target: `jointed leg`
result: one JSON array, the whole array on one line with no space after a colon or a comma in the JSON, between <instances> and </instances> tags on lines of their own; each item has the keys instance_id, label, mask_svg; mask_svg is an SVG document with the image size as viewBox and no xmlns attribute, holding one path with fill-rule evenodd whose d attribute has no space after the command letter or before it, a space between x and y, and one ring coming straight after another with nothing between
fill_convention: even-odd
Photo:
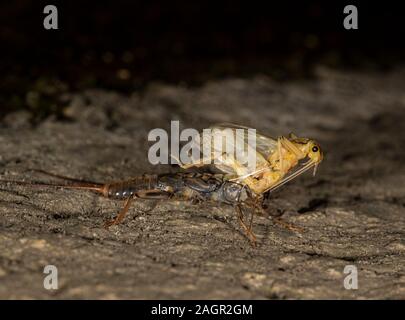
<instances>
[{"instance_id":1,"label":"jointed leg","mask_svg":"<svg viewBox=\"0 0 405 320\"><path fill-rule=\"evenodd\" d=\"M275 217L271 220L273 221L280 226L291 231L300 233L304 232L304 229L291 223L289 223L285 221L279 217Z\"/></svg>"},{"instance_id":2,"label":"jointed leg","mask_svg":"<svg viewBox=\"0 0 405 320\"><path fill-rule=\"evenodd\" d=\"M302 159L305 155L304 153L285 137L280 137L278 139L283 147L295 155L298 159Z\"/></svg>"},{"instance_id":3,"label":"jointed leg","mask_svg":"<svg viewBox=\"0 0 405 320\"><path fill-rule=\"evenodd\" d=\"M273 222L284 228L294 232L298 232L300 233L304 232L304 229L291 223L289 223L285 221L280 217L274 217L273 215L272 220ZM264 215L268 215L268 212L265 211L262 205L256 205L256 209Z\"/></svg>"},{"instance_id":4,"label":"jointed leg","mask_svg":"<svg viewBox=\"0 0 405 320\"><path fill-rule=\"evenodd\" d=\"M104 227L107 228L108 228L113 225L120 223L124 218L127 212L134 197L130 197L126 199L123 209L120 212L115 218L106 222L105 221Z\"/></svg>"},{"instance_id":5,"label":"jointed leg","mask_svg":"<svg viewBox=\"0 0 405 320\"><path fill-rule=\"evenodd\" d=\"M244 218L242 210L240 206L238 204L236 207L236 210L238 214L238 219L248 238L251 242L253 246L256 246L256 242L257 240L255 235L252 231L251 229L251 225L250 225L249 229L246 225L244 221ZM251 218L251 224L252 222L253 218ZM253 216L253 213L252 214Z\"/></svg>"},{"instance_id":6,"label":"jointed leg","mask_svg":"<svg viewBox=\"0 0 405 320\"><path fill-rule=\"evenodd\" d=\"M143 191L139 191L131 197L127 198L126 200L123 208L117 216L113 219L108 221L104 224L105 228L107 228L113 225L120 223L124 218L130 206L133 199L135 198L153 200L157 200L166 199L170 198L171 194L171 193L166 192L159 190L147 190ZM158 202L156 201L152 207L152 208L146 211L147 212L153 210L156 206Z\"/></svg>"},{"instance_id":7,"label":"jointed leg","mask_svg":"<svg viewBox=\"0 0 405 320\"><path fill-rule=\"evenodd\" d=\"M252 227L254 215L254 212L255 214L254 210L251 210L251 213L249 225L249 233L250 231L253 235Z\"/></svg>"}]
</instances>

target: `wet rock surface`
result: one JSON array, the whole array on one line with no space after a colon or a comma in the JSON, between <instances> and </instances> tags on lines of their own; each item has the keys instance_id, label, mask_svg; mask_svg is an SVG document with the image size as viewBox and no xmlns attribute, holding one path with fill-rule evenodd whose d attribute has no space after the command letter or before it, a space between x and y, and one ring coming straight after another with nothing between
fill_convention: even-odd
<instances>
[{"instance_id":1,"label":"wet rock surface","mask_svg":"<svg viewBox=\"0 0 405 320\"><path fill-rule=\"evenodd\" d=\"M135 299L162 298L287 299L291 298L324 299L405 298L405 112L404 69L384 74L345 73L319 68L316 79L297 82L278 83L262 76L250 79L233 79L211 82L196 88L158 84L151 84L146 91L127 95L95 89L69 95L65 114L69 121L59 121L49 118L33 128L24 112L9 114L0 125L0 172L3 179L44 180L48 178L26 170L32 168L100 182L123 179L142 173L174 171L170 166L152 166L148 161L148 132L155 127L169 129L171 120L179 120L182 128L201 129L217 122L232 122L252 126L265 133L275 136L291 132L316 139L325 150L325 158L316 177L305 174L270 195L269 215L283 214L281 218L304 229L300 234L281 227L268 217L255 217L254 229L258 239L257 248L252 248L240 229L233 209L226 206L196 205L163 201L152 211L146 202L134 203L123 223L106 230L101 225L121 209L123 202L104 199L90 192L41 189L0 184L0 298L124 298ZM59 290L47 291L43 286L45 265L58 266ZM346 290L343 285L346 265L355 265L358 271L358 290Z\"/></svg>"}]
</instances>

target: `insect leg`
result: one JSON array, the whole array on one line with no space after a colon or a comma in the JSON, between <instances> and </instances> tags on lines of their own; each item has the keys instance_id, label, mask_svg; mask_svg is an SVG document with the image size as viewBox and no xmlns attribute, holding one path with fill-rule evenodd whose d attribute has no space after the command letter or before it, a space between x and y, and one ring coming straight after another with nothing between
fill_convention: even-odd
<instances>
[{"instance_id":1,"label":"insect leg","mask_svg":"<svg viewBox=\"0 0 405 320\"><path fill-rule=\"evenodd\" d=\"M289 223L283 220L283 219L279 217L275 217L271 220L273 221L280 226L284 228L294 232L303 233L304 231L304 229L291 223Z\"/></svg>"},{"instance_id":2,"label":"insect leg","mask_svg":"<svg viewBox=\"0 0 405 320\"><path fill-rule=\"evenodd\" d=\"M251 213L249 225L249 230L253 235L252 227L254 215L254 212L255 214L254 210L251 210Z\"/></svg>"},{"instance_id":3,"label":"insect leg","mask_svg":"<svg viewBox=\"0 0 405 320\"><path fill-rule=\"evenodd\" d=\"M278 217L272 216L272 221L282 227L291 231L302 233L304 230L304 229L293 224L287 222L280 217ZM263 204L256 203L255 206L256 210L262 214L263 215L267 216L270 214L264 209Z\"/></svg>"},{"instance_id":4,"label":"insect leg","mask_svg":"<svg viewBox=\"0 0 405 320\"><path fill-rule=\"evenodd\" d=\"M301 159L306 155L292 143L286 138L282 136L282 137L279 138L283 147L288 150L295 155L298 159Z\"/></svg>"},{"instance_id":5,"label":"insect leg","mask_svg":"<svg viewBox=\"0 0 405 320\"><path fill-rule=\"evenodd\" d=\"M136 196L133 196L126 199L126 200L123 208L115 218L111 220L106 221L104 225L104 227L108 229L111 226L120 223L124 218L129 208L132 201Z\"/></svg>"},{"instance_id":6,"label":"insect leg","mask_svg":"<svg viewBox=\"0 0 405 320\"><path fill-rule=\"evenodd\" d=\"M104 224L105 228L107 228L113 225L120 223L124 218L126 214L127 213L132 201L134 198L143 199L157 200L162 199L167 199L169 198L171 194L170 193L159 190L155 190L151 189L153 190L144 190L139 191L131 197L127 198L125 202L124 207L117 216L113 219L108 221ZM148 211L153 210L154 206L153 208Z\"/></svg>"},{"instance_id":7,"label":"insect leg","mask_svg":"<svg viewBox=\"0 0 405 320\"><path fill-rule=\"evenodd\" d=\"M152 189L150 190L141 190L136 193L136 197L141 199L145 199L154 200L152 199L158 200L169 199L172 195L172 193L156 189Z\"/></svg>"},{"instance_id":8,"label":"insect leg","mask_svg":"<svg viewBox=\"0 0 405 320\"><path fill-rule=\"evenodd\" d=\"M244 217L242 209L240 205L238 205L237 204L236 209L238 215L238 219L241 225L244 230L246 235L251 242L251 243L255 248L257 240L256 237L250 228L247 227L244 221Z\"/></svg>"}]
</instances>

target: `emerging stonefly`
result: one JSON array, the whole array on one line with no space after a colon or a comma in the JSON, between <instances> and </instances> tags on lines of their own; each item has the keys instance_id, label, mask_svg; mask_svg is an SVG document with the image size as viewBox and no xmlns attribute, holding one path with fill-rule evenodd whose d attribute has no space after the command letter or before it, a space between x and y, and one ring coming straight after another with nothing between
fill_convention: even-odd
<instances>
[{"instance_id":1,"label":"emerging stonefly","mask_svg":"<svg viewBox=\"0 0 405 320\"><path fill-rule=\"evenodd\" d=\"M163 174L148 174L138 175L127 180L107 183L91 182L67 177L40 170L34 170L65 182L63 183L54 182L54 183L31 181L0 180L0 183L7 184L23 185L31 187L47 187L94 191L105 197L125 201L124 207L114 219L106 221L104 225L106 228L119 223L123 220L133 200L177 200L190 201L194 203L204 202L209 203L220 203L233 206L238 214L238 219L247 236L253 245L256 245L256 237L252 230L253 217L255 213L264 212L263 205L264 196L310 169L314 167L314 175L318 164L323 160L323 154L320 147L315 141L305 138L299 138L293 135L286 137L282 136L276 139L257 133L255 137L255 145L248 144L250 141L243 136L238 137L244 141L244 146L254 150L256 162L254 168L239 161L234 155L221 153L213 165L222 173L216 174L203 171L207 161L201 161L178 165L184 169L188 169L199 166L203 173L189 172L182 172ZM236 135L240 134L240 129L250 129L248 128L231 124L213 125L218 135L225 130ZM250 223L246 225L244 209L251 210ZM287 227L289 225L279 221L283 225ZM219 154L217 151L210 156Z\"/></svg>"},{"instance_id":2,"label":"emerging stonefly","mask_svg":"<svg viewBox=\"0 0 405 320\"><path fill-rule=\"evenodd\" d=\"M308 170L314 167L314 175L319 164L323 159L323 153L318 143L313 140L306 138L300 138L291 133L288 137L281 136L277 138L272 138L268 136L255 132L254 140L255 144L253 146L246 132L252 128L231 124L218 124L209 128L214 134L207 137L200 134L196 140L202 155L203 153L203 144L209 144L211 152L208 156L208 162L203 156L189 163L179 163L180 167L187 169L194 167L203 167L207 165L213 165L228 176L228 180L248 185L251 190L257 194L262 194L276 189ZM238 141L242 141L244 149L254 153L255 164L252 166L246 162L241 162L235 154L238 149L236 145ZM227 139L230 136L234 138L230 140L231 145L225 146L229 141L217 145L214 140L219 137ZM210 139L213 141L206 141Z\"/></svg>"},{"instance_id":3,"label":"emerging stonefly","mask_svg":"<svg viewBox=\"0 0 405 320\"><path fill-rule=\"evenodd\" d=\"M257 202L262 202L264 196L273 191L312 168L314 177L318 166L323 159L323 151L317 142L311 139L298 137L291 132L288 137L282 136L274 138L262 134L251 128L229 123L212 125L209 129L210 135L205 135L201 132L194 140L194 145L199 149L200 157L183 164L175 158L183 169L198 168L203 168L207 166L213 166L225 174L226 180L245 185L251 190ZM254 152L254 167L247 162L241 162L235 154L241 147L235 144L242 142L242 148L247 153ZM248 228L243 221L243 213L238 213L241 223L251 241L255 243L256 237L252 231L251 222ZM250 130L254 130L254 135L253 139L246 133ZM210 152L204 151L204 145L209 145ZM215 143L217 138L221 143Z\"/></svg>"}]
</instances>

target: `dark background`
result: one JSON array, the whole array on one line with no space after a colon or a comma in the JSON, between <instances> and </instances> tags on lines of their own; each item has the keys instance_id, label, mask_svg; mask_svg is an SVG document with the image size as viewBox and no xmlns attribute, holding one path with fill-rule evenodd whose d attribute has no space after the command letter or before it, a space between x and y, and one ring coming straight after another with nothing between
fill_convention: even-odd
<instances>
[{"instance_id":1,"label":"dark background","mask_svg":"<svg viewBox=\"0 0 405 320\"><path fill-rule=\"evenodd\" d=\"M33 119L41 119L52 113L60 116L61 102L57 101L61 92L79 90L90 87L101 87L129 93L134 90L141 90L152 81L161 81L191 85L198 85L209 79L234 76L245 77L261 73L280 81L312 76L314 67L320 64L335 68L345 68L367 70L388 70L403 62L405 56L404 43L403 9L399 1L372 2L368 1L279 1L275 2L233 1L113 1L37 1L21 0L0 4L0 28L1 54L0 64L1 116L15 109L26 109L33 113ZM359 12L359 30L345 30L343 26L343 7L348 4L356 5ZM43 25L43 8L48 4L57 5L59 16L59 30L44 30ZM41 98L40 103L30 103L26 96L27 92L38 92Z\"/></svg>"}]
</instances>

